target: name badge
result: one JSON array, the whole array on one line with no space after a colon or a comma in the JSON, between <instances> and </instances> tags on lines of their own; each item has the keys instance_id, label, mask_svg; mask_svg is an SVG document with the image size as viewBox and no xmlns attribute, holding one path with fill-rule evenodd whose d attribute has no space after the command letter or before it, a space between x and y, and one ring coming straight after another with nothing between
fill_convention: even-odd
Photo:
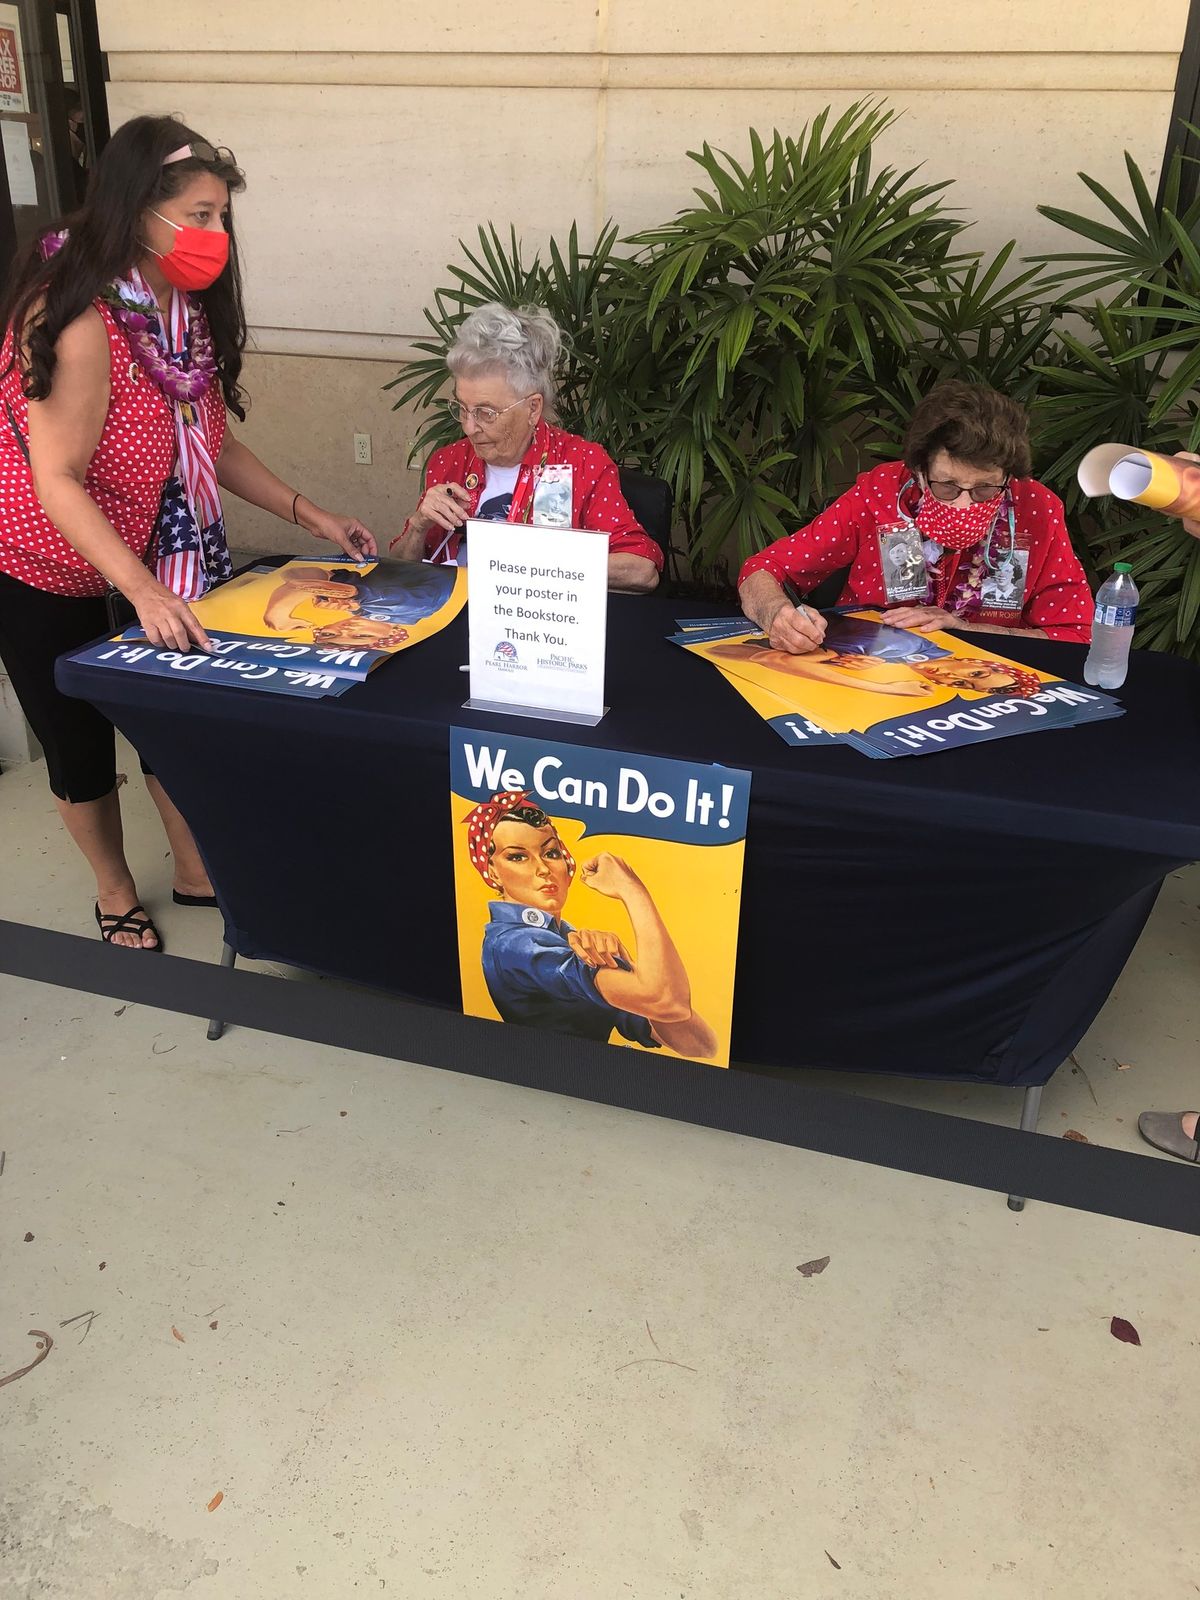
<instances>
[{"instance_id":1,"label":"name badge","mask_svg":"<svg viewBox=\"0 0 1200 1600\"><path fill-rule=\"evenodd\" d=\"M920 533L912 522L901 522L878 526L877 535L887 601L889 605L923 600L927 592L929 578Z\"/></svg>"},{"instance_id":2,"label":"name badge","mask_svg":"<svg viewBox=\"0 0 1200 1600\"><path fill-rule=\"evenodd\" d=\"M573 504L573 470L571 464L543 465L538 473L533 495L531 522L536 525L570 528L572 524Z\"/></svg>"},{"instance_id":3,"label":"name badge","mask_svg":"<svg viewBox=\"0 0 1200 1600\"><path fill-rule=\"evenodd\" d=\"M998 563L994 571L985 573L980 588L981 608L987 611L1010 614L1019 614L1024 610L1029 558L1029 550L1018 545L1010 549Z\"/></svg>"}]
</instances>

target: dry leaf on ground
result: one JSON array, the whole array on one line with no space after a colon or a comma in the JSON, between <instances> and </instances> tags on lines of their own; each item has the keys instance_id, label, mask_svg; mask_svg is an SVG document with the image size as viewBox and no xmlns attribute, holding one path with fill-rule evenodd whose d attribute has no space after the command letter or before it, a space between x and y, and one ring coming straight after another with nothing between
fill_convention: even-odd
<instances>
[{"instance_id":1,"label":"dry leaf on ground","mask_svg":"<svg viewBox=\"0 0 1200 1600\"><path fill-rule=\"evenodd\" d=\"M821 1273L826 1269L830 1262L831 1257L827 1256L815 1259L799 1265L797 1269L803 1277L808 1278Z\"/></svg>"},{"instance_id":2,"label":"dry leaf on ground","mask_svg":"<svg viewBox=\"0 0 1200 1600\"><path fill-rule=\"evenodd\" d=\"M1066 1140L1077 1142L1089 1143L1090 1141L1086 1135L1074 1129L1069 1129L1064 1131L1062 1137Z\"/></svg>"},{"instance_id":3,"label":"dry leaf on ground","mask_svg":"<svg viewBox=\"0 0 1200 1600\"><path fill-rule=\"evenodd\" d=\"M210 1501L207 1506L207 1510L211 1513L222 1503L224 1496L222 1491L218 1491Z\"/></svg>"},{"instance_id":4,"label":"dry leaf on ground","mask_svg":"<svg viewBox=\"0 0 1200 1600\"><path fill-rule=\"evenodd\" d=\"M1123 1318L1114 1316L1110 1323L1110 1331L1113 1337L1123 1342L1140 1347L1141 1343L1140 1337L1133 1325Z\"/></svg>"},{"instance_id":5,"label":"dry leaf on ground","mask_svg":"<svg viewBox=\"0 0 1200 1600\"><path fill-rule=\"evenodd\" d=\"M180 1342L186 1342L185 1338L175 1326L172 1326L171 1331L175 1339Z\"/></svg>"}]
</instances>

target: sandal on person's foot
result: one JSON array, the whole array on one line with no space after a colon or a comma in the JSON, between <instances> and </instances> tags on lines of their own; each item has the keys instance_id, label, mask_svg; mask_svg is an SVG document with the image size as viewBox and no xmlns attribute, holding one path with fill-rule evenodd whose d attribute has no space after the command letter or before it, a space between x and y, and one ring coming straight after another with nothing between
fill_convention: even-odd
<instances>
[{"instance_id":1,"label":"sandal on person's foot","mask_svg":"<svg viewBox=\"0 0 1200 1600\"><path fill-rule=\"evenodd\" d=\"M189 895L173 889L172 894L173 902L178 905L188 907L211 908L217 908L218 903L215 895Z\"/></svg>"},{"instance_id":2,"label":"sandal on person's foot","mask_svg":"<svg viewBox=\"0 0 1200 1600\"><path fill-rule=\"evenodd\" d=\"M1165 1152L1193 1163L1200 1163L1200 1140L1188 1137L1182 1127L1182 1118L1186 1113L1166 1113L1146 1112L1138 1118L1138 1128L1143 1138L1153 1146Z\"/></svg>"},{"instance_id":3,"label":"sandal on person's foot","mask_svg":"<svg viewBox=\"0 0 1200 1600\"><path fill-rule=\"evenodd\" d=\"M95 908L95 915L102 940L110 944L116 934L133 934L138 936L139 942L137 946L117 946L127 948L138 948L150 952L161 952L163 947L162 937L153 921L140 903L122 915L102 913L97 902ZM152 933L158 942L154 945L148 946L141 943L141 937L147 932Z\"/></svg>"}]
</instances>

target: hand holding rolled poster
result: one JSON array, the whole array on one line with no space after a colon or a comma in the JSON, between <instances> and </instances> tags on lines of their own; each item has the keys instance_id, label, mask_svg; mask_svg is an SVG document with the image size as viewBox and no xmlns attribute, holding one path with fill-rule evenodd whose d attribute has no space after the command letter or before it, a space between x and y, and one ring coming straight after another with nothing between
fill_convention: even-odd
<instances>
[{"instance_id":1,"label":"hand holding rolled poster","mask_svg":"<svg viewBox=\"0 0 1200 1600\"><path fill-rule=\"evenodd\" d=\"M1147 506L1184 519L1189 533L1200 538L1200 462L1187 455L1169 456L1111 442L1094 448L1085 455L1077 469L1078 482L1090 498L1110 494L1122 500Z\"/></svg>"}]
</instances>

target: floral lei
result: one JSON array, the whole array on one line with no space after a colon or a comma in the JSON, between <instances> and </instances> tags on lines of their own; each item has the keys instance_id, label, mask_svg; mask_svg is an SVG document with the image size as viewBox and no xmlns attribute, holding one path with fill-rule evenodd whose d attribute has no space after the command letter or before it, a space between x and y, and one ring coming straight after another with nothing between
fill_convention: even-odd
<instances>
[{"instance_id":1,"label":"floral lei","mask_svg":"<svg viewBox=\"0 0 1200 1600\"><path fill-rule=\"evenodd\" d=\"M165 355L157 333L162 324L162 314L139 272L135 267L129 280L117 279L102 291L100 297L110 309L126 336L135 360L164 394L176 403L195 402L208 391L216 375L217 365L207 317L200 303L189 296L188 344L191 364L186 372L175 366ZM48 259L60 249L67 236L65 231L43 235L41 246L44 258Z\"/></svg>"},{"instance_id":2,"label":"floral lei","mask_svg":"<svg viewBox=\"0 0 1200 1600\"><path fill-rule=\"evenodd\" d=\"M128 339L133 357L161 391L175 402L193 402L201 398L211 387L217 368L207 317L199 303L189 299L188 345L191 366L186 371L174 366L166 356L154 330L161 324L161 314L148 290L144 296L130 283L117 281L100 294Z\"/></svg>"}]
</instances>

